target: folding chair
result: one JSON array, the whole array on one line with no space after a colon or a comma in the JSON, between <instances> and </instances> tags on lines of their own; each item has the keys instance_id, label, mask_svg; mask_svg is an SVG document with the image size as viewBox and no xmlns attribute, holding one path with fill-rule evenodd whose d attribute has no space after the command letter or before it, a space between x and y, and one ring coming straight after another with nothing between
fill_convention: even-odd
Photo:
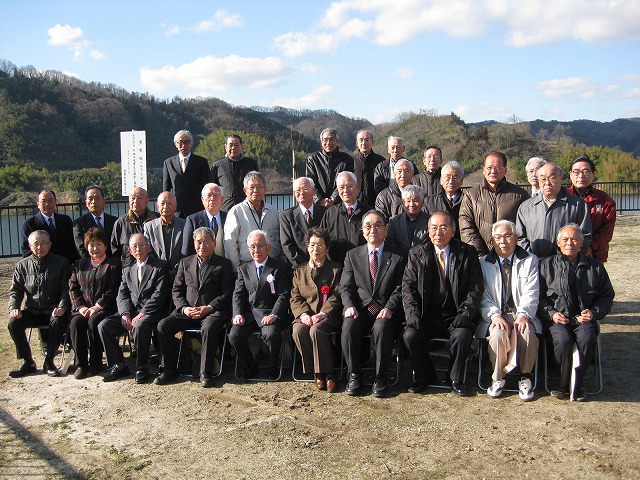
<instances>
[{"instance_id":1,"label":"folding chair","mask_svg":"<svg viewBox=\"0 0 640 480\"><path fill-rule=\"evenodd\" d=\"M63 365L65 364L65 360L66 346L68 338L68 331L65 331L61 340L61 351L60 360L57 362L55 364L58 369L62 369ZM27 338L27 342L30 343L32 332L34 328L40 331L49 329L49 325L43 325L41 326L28 328ZM46 356L46 344L40 335L40 350L43 356Z\"/></svg>"},{"instance_id":2,"label":"folding chair","mask_svg":"<svg viewBox=\"0 0 640 480\"><path fill-rule=\"evenodd\" d=\"M437 361L444 356L440 353L434 356L433 352L436 350L430 348L430 356L435 368L436 372L445 372L447 375L447 380L451 369L451 365L449 365L449 356L447 355L447 368L439 367L436 365ZM447 347L450 341L449 338L431 338L430 341L430 347L434 344L439 344L439 350L445 347ZM447 389L451 389L450 385L438 384L429 384L428 387L432 388ZM462 383L466 383L466 372L469 359L468 357L465 362L465 367L464 369ZM448 355L448 347L447 349L447 353Z\"/></svg>"},{"instance_id":3,"label":"folding chair","mask_svg":"<svg viewBox=\"0 0 640 480\"><path fill-rule=\"evenodd\" d=\"M585 379L585 384L590 380L595 380L595 390L590 391L585 388L585 392L589 395L595 395L600 394L603 390L603 378L601 358L601 354L600 333L596 337L596 342L593 359L591 364L586 367L584 381ZM549 363L551 361L556 362L552 352L549 356L549 346L547 345L549 338L545 341L543 341L544 363L545 389L549 394L552 390L549 385L549 378L557 378L550 372ZM591 374L589 371L589 367L593 367ZM551 351L553 351L553 347L551 345Z\"/></svg>"},{"instance_id":4,"label":"folding chair","mask_svg":"<svg viewBox=\"0 0 640 480\"><path fill-rule=\"evenodd\" d=\"M296 382L313 382L314 380L312 374L303 374L301 367L298 367L298 361L302 359L292 338L290 347L292 352L292 379ZM338 375L335 379L339 382L343 376L343 362L342 351L340 345L340 331L335 332L331 333L331 340L334 351L337 355L334 354L334 361L338 357L338 361L333 364L338 366L334 368L334 374L337 369ZM307 375L307 378L304 378L299 375ZM300 372L296 371L299 368Z\"/></svg>"},{"instance_id":5,"label":"folding chair","mask_svg":"<svg viewBox=\"0 0 640 480\"><path fill-rule=\"evenodd\" d=\"M289 343L287 340L290 335L290 328L284 328L281 333L283 337L281 346L278 376L273 379L257 377L247 378L240 378L238 375L238 357L236 356L234 372L234 375L237 380L248 381L255 381L274 382L279 381L282 377L284 368L285 350L285 345ZM251 333L251 337L256 338L260 344L261 342L261 331L257 330ZM265 364L258 364L258 370L267 368L269 366Z\"/></svg>"},{"instance_id":6,"label":"folding chair","mask_svg":"<svg viewBox=\"0 0 640 480\"><path fill-rule=\"evenodd\" d=\"M180 371L180 361L184 343L186 338L190 338L194 335L199 336L201 335L201 329L186 329L182 331L182 336L179 345L178 358L176 367L177 371ZM224 356L227 343L226 326L220 329L223 333L223 341L220 353L219 367L216 373L212 374L212 377L217 377L221 375L223 370Z\"/></svg>"},{"instance_id":7,"label":"folding chair","mask_svg":"<svg viewBox=\"0 0 640 480\"><path fill-rule=\"evenodd\" d=\"M393 386L397 385L400 379L402 359L402 353L401 332L394 338L394 346L392 352L391 362L390 362L387 375L389 381L388 386ZM374 365L370 367L364 366L362 367L363 379L362 385L373 385L375 377L376 369ZM363 335L362 339L369 339L369 348L371 349L373 334L370 333ZM376 356L370 351L370 359ZM363 375L368 372L371 375Z\"/></svg>"},{"instance_id":8,"label":"folding chair","mask_svg":"<svg viewBox=\"0 0 640 480\"><path fill-rule=\"evenodd\" d=\"M491 377L492 367L488 357L488 342L487 337L483 339L479 339L478 376L477 379L478 388L485 391L491 386ZM538 378L538 366L539 356L537 351L534 367L532 372L533 382L532 390L536 390ZM505 380L510 377L520 378L520 371L519 368L506 374L504 378ZM488 384L483 384L483 373L488 373L490 381ZM508 392L518 392L520 390L511 388L511 389L504 388L503 391ZM544 343L543 339L539 340Z\"/></svg>"}]
</instances>

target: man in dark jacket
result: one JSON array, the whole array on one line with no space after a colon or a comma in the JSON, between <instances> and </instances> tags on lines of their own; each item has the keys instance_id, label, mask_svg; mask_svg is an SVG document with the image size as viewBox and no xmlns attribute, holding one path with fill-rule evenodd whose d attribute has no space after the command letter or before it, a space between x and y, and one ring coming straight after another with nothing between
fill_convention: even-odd
<instances>
[{"instance_id":1,"label":"man in dark jacket","mask_svg":"<svg viewBox=\"0 0 640 480\"><path fill-rule=\"evenodd\" d=\"M361 186L360 193L358 200L365 204L371 205L375 204L376 196L377 195L374 186L374 172L378 164L385 161L384 157L374 152L372 148L374 140L373 134L367 130L361 130L357 132L356 139L357 152L354 155L354 172Z\"/></svg>"},{"instance_id":2,"label":"man in dark jacket","mask_svg":"<svg viewBox=\"0 0 640 480\"><path fill-rule=\"evenodd\" d=\"M350 155L339 150L339 142L336 129L326 128L321 132L320 139L322 149L309 155L306 166L306 176L312 179L317 190L318 204L329 207L337 201L338 197L338 192L336 188L336 180L338 173L345 171L354 172L354 160Z\"/></svg>"}]
</instances>

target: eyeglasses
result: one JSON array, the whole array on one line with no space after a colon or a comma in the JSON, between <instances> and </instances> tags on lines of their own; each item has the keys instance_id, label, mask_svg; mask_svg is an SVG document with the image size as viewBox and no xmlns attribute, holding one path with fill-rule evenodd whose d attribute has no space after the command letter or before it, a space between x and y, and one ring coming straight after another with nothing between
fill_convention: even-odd
<instances>
[{"instance_id":1,"label":"eyeglasses","mask_svg":"<svg viewBox=\"0 0 640 480\"><path fill-rule=\"evenodd\" d=\"M312 188L310 187L299 187L294 190L294 193L298 193L305 192L305 193L311 191Z\"/></svg>"},{"instance_id":2,"label":"eyeglasses","mask_svg":"<svg viewBox=\"0 0 640 480\"><path fill-rule=\"evenodd\" d=\"M502 234L504 235L498 234L492 235L492 237L496 242L499 242L504 239L506 242L511 241L511 239L515 236L512 234Z\"/></svg>"},{"instance_id":3,"label":"eyeglasses","mask_svg":"<svg viewBox=\"0 0 640 480\"><path fill-rule=\"evenodd\" d=\"M191 144L191 140L180 140L176 142L177 144L182 145L186 145Z\"/></svg>"},{"instance_id":4,"label":"eyeglasses","mask_svg":"<svg viewBox=\"0 0 640 480\"><path fill-rule=\"evenodd\" d=\"M578 176L582 174L583 176L587 176L593 173L592 172L590 169L584 169L582 170L576 169L570 171L572 175Z\"/></svg>"},{"instance_id":5,"label":"eyeglasses","mask_svg":"<svg viewBox=\"0 0 640 480\"><path fill-rule=\"evenodd\" d=\"M382 222L376 222L374 223L366 223L362 225L362 230L366 230L368 231L374 229L378 230L383 228L386 225Z\"/></svg>"},{"instance_id":6,"label":"eyeglasses","mask_svg":"<svg viewBox=\"0 0 640 480\"><path fill-rule=\"evenodd\" d=\"M267 246L267 244L259 244L255 245L248 245L248 249L251 250L258 250L263 248Z\"/></svg>"},{"instance_id":7,"label":"eyeglasses","mask_svg":"<svg viewBox=\"0 0 640 480\"><path fill-rule=\"evenodd\" d=\"M546 183L547 181L551 183L553 183L559 179L561 180L563 178L560 176L556 175L552 175L548 177L538 176L539 183L542 184Z\"/></svg>"},{"instance_id":8,"label":"eyeglasses","mask_svg":"<svg viewBox=\"0 0 640 480\"><path fill-rule=\"evenodd\" d=\"M445 182L452 181L456 182L461 180L462 178L461 176L457 175L445 175L441 177Z\"/></svg>"},{"instance_id":9,"label":"eyeglasses","mask_svg":"<svg viewBox=\"0 0 640 480\"><path fill-rule=\"evenodd\" d=\"M451 230L451 227L447 226L437 226L433 225L435 226L430 226L428 230L433 233L439 232L440 233L446 233Z\"/></svg>"}]
</instances>

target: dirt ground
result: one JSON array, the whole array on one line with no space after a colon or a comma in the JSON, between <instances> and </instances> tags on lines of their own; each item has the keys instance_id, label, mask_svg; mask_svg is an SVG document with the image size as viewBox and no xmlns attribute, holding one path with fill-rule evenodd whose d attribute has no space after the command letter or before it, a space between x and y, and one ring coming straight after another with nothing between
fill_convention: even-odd
<instances>
[{"instance_id":1,"label":"dirt ground","mask_svg":"<svg viewBox=\"0 0 640 480\"><path fill-rule=\"evenodd\" d=\"M315 391L310 383L293 383L289 373L278 383L240 383L233 379L232 366L227 364L216 388L206 390L187 377L172 386L136 385L132 378L105 384L99 376L79 381L70 376L55 379L39 374L12 380L6 373L19 364L6 327L0 330L0 478L88 478L92 479L243 478L511 478L640 478L640 381L638 354L640 345L640 216L626 215L619 219L607 267L617 293L612 313L602 322L601 337L605 390L585 403L559 401L546 394L543 383L539 384L534 402L522 403L514 392L492 400L480 390L472 398L459 398L447 390L429 389L424 395L407 394L410 366L405 358L401 381L388 399L377 399L368 394L358 397ZM14 263L0 263L0 273L4 302ZM468 383L474 385L478 361L469 364Z\"/></svg>"}]
</instances>

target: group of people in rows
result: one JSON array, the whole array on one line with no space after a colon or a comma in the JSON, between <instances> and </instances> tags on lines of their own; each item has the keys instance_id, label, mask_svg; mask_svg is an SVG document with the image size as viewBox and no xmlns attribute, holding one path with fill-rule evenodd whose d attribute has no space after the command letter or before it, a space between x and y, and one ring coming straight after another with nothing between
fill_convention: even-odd
<instances>
[{"instance_id":1,"label":"group of people in rows","mask_svg":"<svg viewBox=\"0 0 640 480\"><path fill-rule=\"evenodd\" d=\"M201 330L200 383L212 388L217 351L226 334L237 355L239 379L255 378L258 367L248 341L258 331L268 353L266 378L278 379L282 334L289 326L305 372L313 375L316 388L334 393L338 388L332 343L338 338L347 368L346 394L357 395L363 390L362 363L370 350L363 337L370 335L376 359L372 395L383 398L388 392L387 370L396 340L403 342L410 355L414 379L408 391L418 393L439 382L429 353L431 339L448 339L450 347L448 381L456 395L469 395L464 373L473 338L487 339L493 382L486 394L498 398L505 387L505 375L516 368L520 371L519 394L522 401L533 398L532 374L540 336L549 335L560 374L554 397L586 400L582 377L594 354L599 321L610 311L615 293L604 267L615 222L615 201L592 186L596 165L585 155L570 164L571 188L563 187L564 171L559 165L534 156L526 166L532 193L506 180L507 158L502 152L491 152L484 158L482 183L463 191L464 169L456 162L443 163L441 150L435 146L425 148L423 174L404 155L403 138L388 138L389 159L374 153L372 132L358 131L354 157L340 151L336 130L326 128L320 135L322 150L309 155L305 175L292 182L296 206L280 212L265 201L267 182L256 161L242 155L242 138L230 134L225 141L226 156L209 170L207 160L192 153L193 139L189 131L179 131L173 139L179 154L164 161L164 191L157 197L157 213L150 210L148 192L137 186L129 194L129 211L118 219L104 212L105 196L100 186L89 186L85 193L88 213L75 220L57 213L54 191L39 192L37 215L25 221L20 235L25 258L17 264L9 296L9 328L22 364L9 375L19 377L37 371L26 335L27 328L49 326L44 371L53 377L60 374L53 361L67 328L76 358L75 379L100 373L105 352L108 370L103 381L113 381L131 374L118 339L131 331L136 353L135 381L142 384L153 379L148 355L155 334L162 362L154 383L164 385L179 378L179 333L191 328Z\"/></svg>"}]
</instances>

